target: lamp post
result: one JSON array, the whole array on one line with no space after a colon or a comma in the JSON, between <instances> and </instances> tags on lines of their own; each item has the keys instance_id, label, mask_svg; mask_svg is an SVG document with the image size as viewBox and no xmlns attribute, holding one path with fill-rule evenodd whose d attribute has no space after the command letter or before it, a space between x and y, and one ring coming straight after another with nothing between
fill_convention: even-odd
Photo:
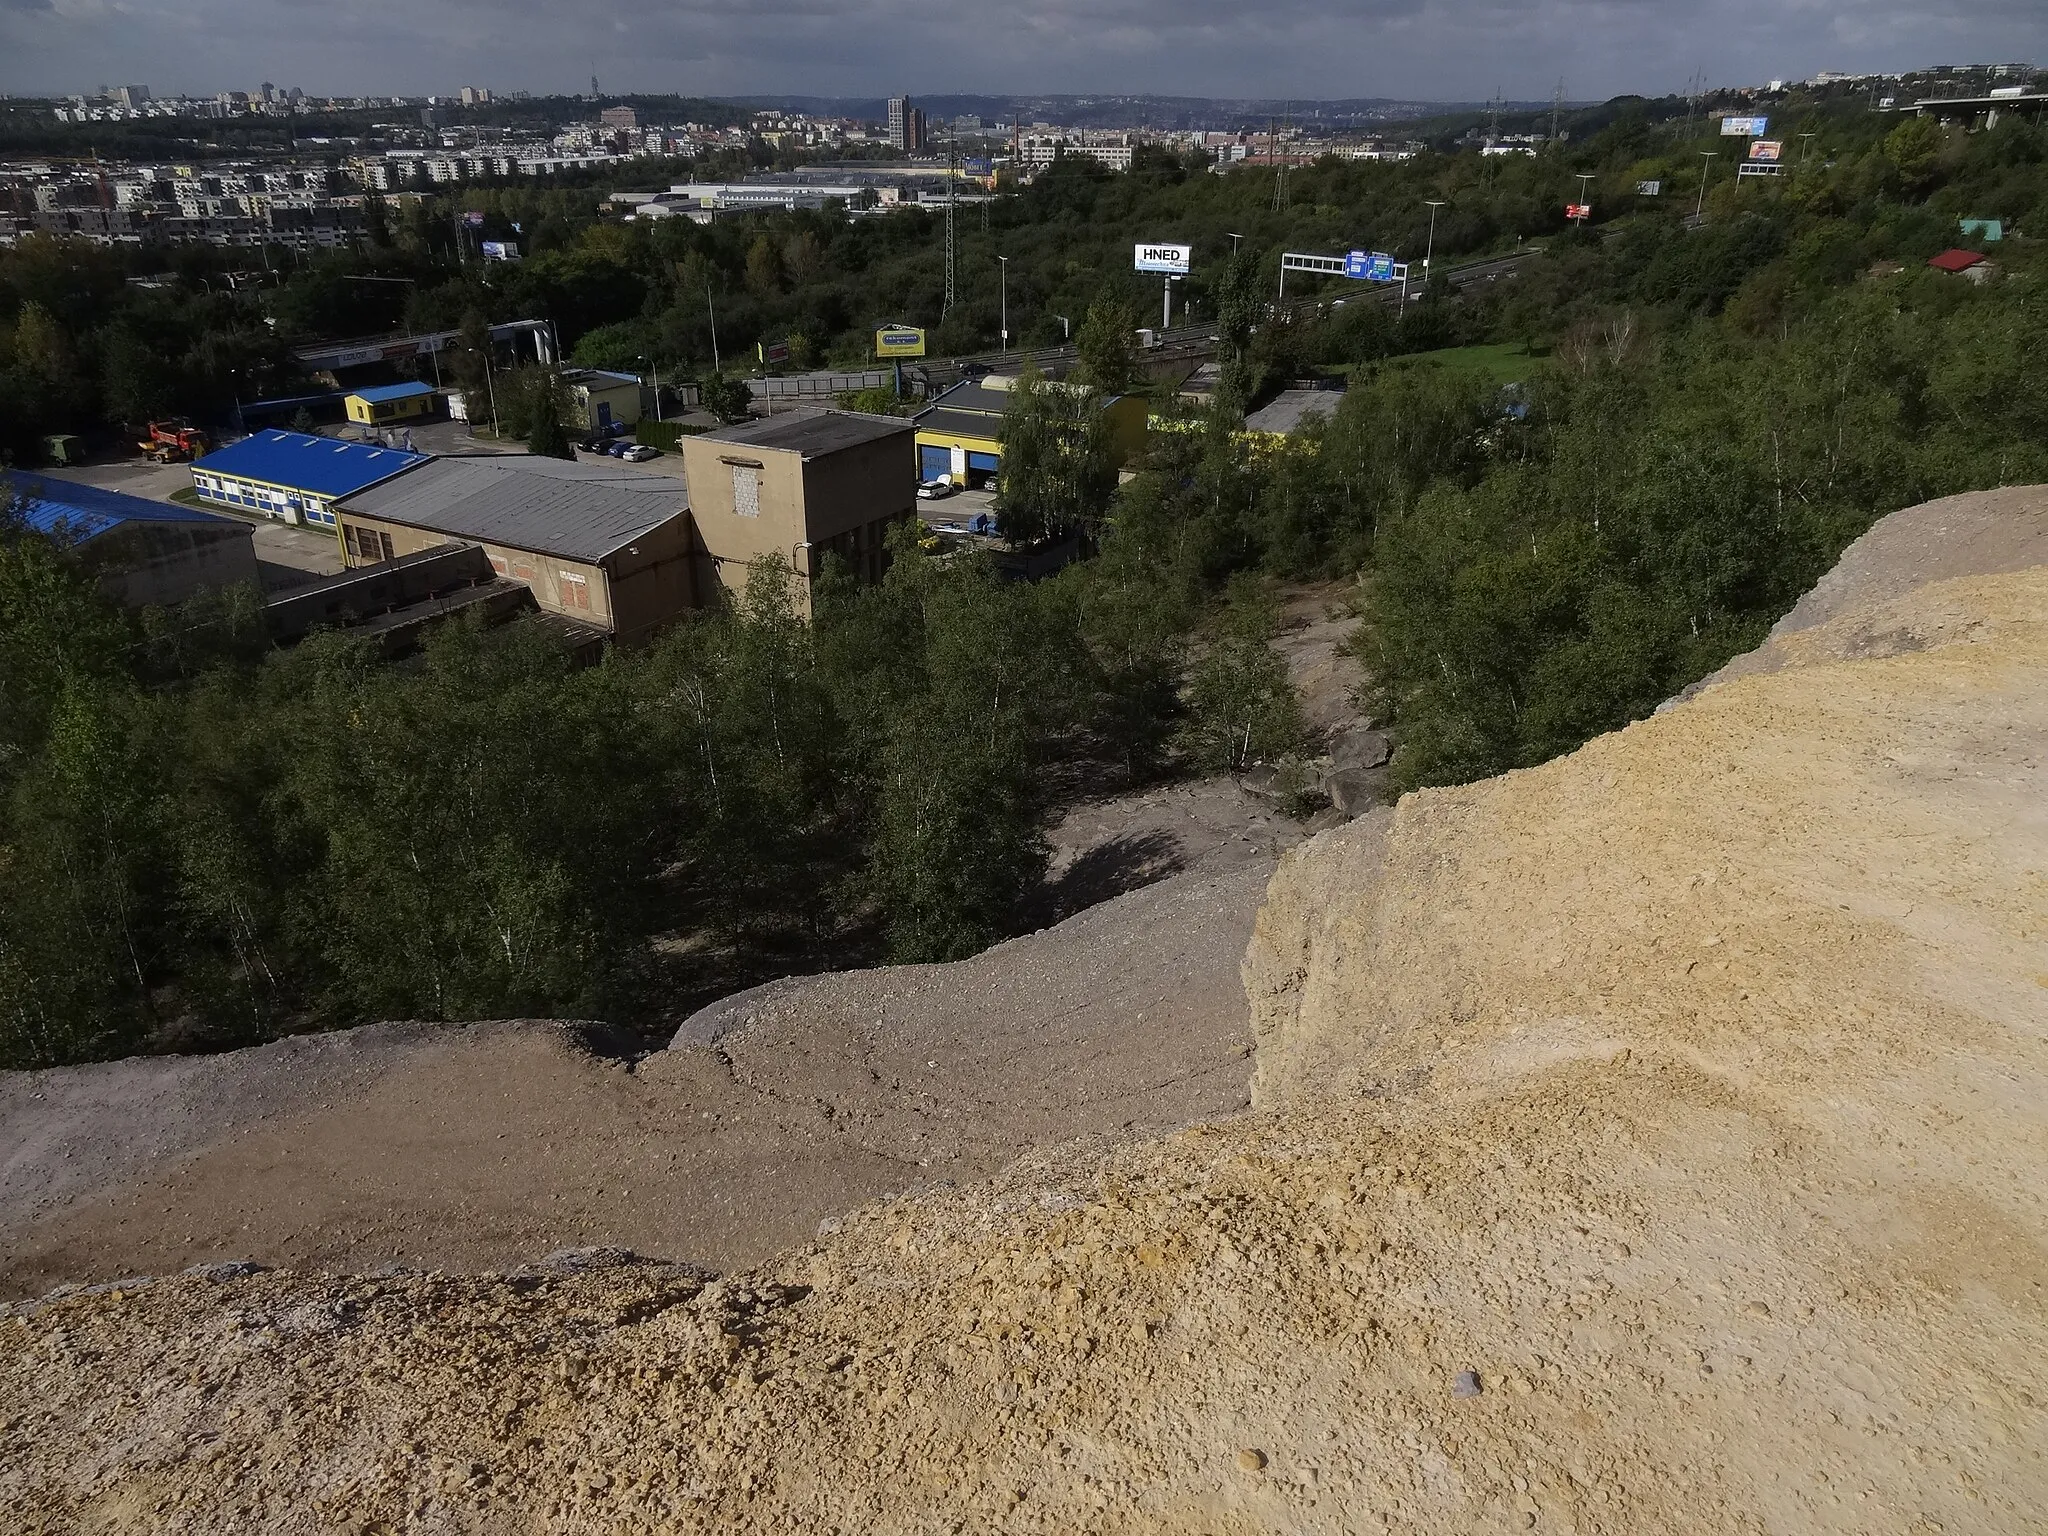
<instances>
[{"instance_id":1,"label":"lamp post","mask_svg":"<svg viewBox=\"0 0 2048 1536\"><path fill-rule=\"evenodd\" d=\"M1231 250L1233 258L1237 251L1239 242L1245 237L1241 234L1233 232L1227 232L1227 237L1232 243Z\"/></svg>"},{"instance_id":2,"label":"lamp post","mask_svg":"<svg viewBox=\"0 0 2048 1536\"><path fill-rule=\"evenodd\" d=\"M1595 178L1592 173L1575 173L1577 180L1581 183L1577 203L1582 208L1587 207L1586 192L1586 183ZM1582 228L1584 221L1585 215L1581 213L1576 221Z\"/></svg>"},{"instance_id":3,"label":"lamp post","mask_svg":"<svg viewBox=\"0 0 2048 1536\"><path fill-rule=\"evenodd\" d=\"M1071 333L1070 318L1063 315L1055 315L1051 316L1061 322L1063 330L1063 341L1071 341Z\"/></svg>"},{"instance_id":4,"label":"lamp post","mask_svg":"<svg viewBox=\"0 0 2048 1536\"><path fill-rule=\"evenodd\" d=\"M715 309L713 302L711 287L707 278L705 285L707 301L707 312L709 316L714 357L714 373L721 372L718 344L716 332Z\"/></svg>"},{"instance_id":5,"label":"lamp post","mask_svg":"<svg viewBox=\"0 0 2048 1536\"><path fill-rule=\"evenodd\" d=\"M663 420L658 366L651 363L650 359L643 355L638 360L644 365L649 367L652 373L653 379L654 400L656 408L657 423Z\"/></svg>"},{"instance_id":6,"label":"lamp post","mask_svg":"<svg viewBox=\"0 0 2048 1536\"><path fill-rule=\"evenodd\" d=\"M1711 169L1711 160L1717 157L1717 152L1700 152L1704 161L1702 179L1695 215L1696 222L1703 217L1704 195Z\"/></svg>"},{"instance_id":7,"label":"lamp post","mask_svg":"<svg viewBox=\"0 0 2048 1536\"><path fill-rule=\"evenodd\" d=\"M1001 276L1001 349L1006 356L1008 348L1009 332L1007 322L1007 264L1010 258L998 254L999 268Z\"/></svg>"},{"instance_id":8,"label":"lamp post","mask_svg":"<svg viewBox=\"0 0 2048 1536\"><path fill-rule=\"evenodd\" d=\"M1433 254L1433 245L1434 227L1436 220L1436 210L1446 205L1443 201L1429 201L1425 204L1431 209L1429 229L1424 265L1425 271L1425 286L1427 285Z\"/></svg>"}]
</instances>

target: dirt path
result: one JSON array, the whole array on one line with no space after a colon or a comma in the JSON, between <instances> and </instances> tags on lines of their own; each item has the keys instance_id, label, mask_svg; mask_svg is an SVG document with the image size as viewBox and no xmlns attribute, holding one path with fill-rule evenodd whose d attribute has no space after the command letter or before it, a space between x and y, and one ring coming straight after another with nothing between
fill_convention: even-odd
<instances>
[{"instance_id":1,"label":"dirt path","mask_svg":"<svg viewBox=\"0 0 2048 1536\"><path fill-rule=\"evenodd\" d=\"M1248 1102L1249 1032L1236 970L1268 873L1298 830L1225 780L1081 806L1056 830L1055 901L1086 911L958 965L853 972L774 983L684 1028L700 1040L626 1064L586 1029L535 1022L452 1027L384 1025L204 1058L146 1059L0 1079L0 1296L37 1295L52 1285L236 1259L350 1269L394 1263L445 1269L497 1268L558 1248L609 1243L724 1267L756 1261L813 1233L821 1219L886 1193L988 1175L1027 1148L1082 1138L1117 1140L1235 1112Z\"/></svg>"}]
</instances>

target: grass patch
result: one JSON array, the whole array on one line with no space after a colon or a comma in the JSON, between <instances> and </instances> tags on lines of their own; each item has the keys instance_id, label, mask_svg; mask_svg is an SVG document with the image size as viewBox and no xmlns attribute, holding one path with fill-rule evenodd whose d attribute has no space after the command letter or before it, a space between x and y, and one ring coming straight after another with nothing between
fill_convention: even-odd
<instances>
[{"instance_id":1,"label":"grass patch","mask_svg":"<svg viewBox=\"0 0 2048 1536\"><path fill-rule=\"evenodd\" d=\"M186 506L204 507L208 504L200 496L196 488L188 485L179 488L169 493L168 500Z\"/></svg>"},{"instance_id":2,"label":"grass patch","mask_svg":"<svg viewBox=\"0 0 2048 1536\"><path fill-rule=\"evenodd\" d=\"M1379 366L1390 369L1423 366L1435 366L1483 374L1498 384L1504 385L1526 381L1549 354L1549 347L1541 342L1532 347L1525 341L1450 348L1388 359Z\"/></svg>"}]
</instances>

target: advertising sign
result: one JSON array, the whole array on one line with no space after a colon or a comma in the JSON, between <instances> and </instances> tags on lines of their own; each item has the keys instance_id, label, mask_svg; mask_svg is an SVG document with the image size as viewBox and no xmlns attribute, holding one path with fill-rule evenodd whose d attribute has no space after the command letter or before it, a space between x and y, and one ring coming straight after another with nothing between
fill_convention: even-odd
<instances>
[{"instance_id":1,"label":"advertising sign","mask_svg":"<svg viewBox=\"0 0 2048 1536\"><path fill-rule=\"evenodd\" d=\"M485 215L479 211L471 211L463 213L462 220L464 225L473 228L482 226L485 221Z\"/></svg>"},{"instance_id":2,"label":"advertising sign","mask_svg":"<svg viewBox=\"0 0 2048 1536\"><path fill-rule=\"evenodd\" d=\"M1782 142L1777 141L1757 140L1751 144L1749 151L1749 159L1753 161L1766 162L1779 162L1782 154Z\"/></svg>"},{"instance_id":3,"label":"advertising sign","mask_svg":"<svg viewBox=\"0 0 2048 1536\"><path fill-rule=\"evenodd\" d=\"M488 260L516 261L520 259L520 251L516 242L483 241L481 245L482 255Z\"/></svg>"},{"instance_id":4,"label":"advertising sign","mask_svg":"<svg viewBox=\"0 0 2048 1536\"><path fill-rule=\"evenodd\" d=\"M1721 120L1721 135L1727 137L1760 137L1768 130L1768 118L1760 116L1752 117L1727 116Z\"/></svg>"},{"instance_id":5,"label":"advertising sign","mask_svg":"<svg viewBox=\"0 0 2048 1536\"><path fill-rule=\"evenodd\" d=\"M1661 180L1647 180L1636 183L1636 192L1638 196L1653 197L1661 196Z\"/></svg>"},{"instance_id":6,"label":"advertising sign","mask_svg":"<svg viewBox=\"0 0 2048 1536\"><path fill-rule=\"evenodd\" d=\"M923 329L905 326L886 326L875 332L875 349L877 357L892 358L915 358L925 356L925 333Z\"/></svg>"},{"instance_id":7,"label":"advertising sign","mask_svg":"<svg viewBox=\"0 0 2048 1536\"><path fill-rule=\"evenodd\" d=\"M762 363L771 365L787 363L790 357L790 348L787 340L757 343L757 355Z\"/></svg>"},{"instance_id":8,"label":"advertising sign","mask_svg":"<svg viewBox=\"0 0 2048 1536\"><path fill-rule=\"evenodd\" d=\"M1566 214L1568 218L1581 221L1591 216L1593 210L1591 204L1573 203L1566 206Z\"/></svg>"},{"instance_id":9,"label":"advertising sign","mask_svg":"<svg viewBox=\"0 0 2048 1536\"><path fill-rule=\"evenodd\" d=\"M993 161L986 157L964 157L962 161L962 172L968 176L987 176L993 172Z\"/></svg>"},{"instance_id":10,"label":"advertising sign","mask_svg":"<svg viewBox=\"0 0 2048 1536\"><path fill-rule=\"evenodd\" d=\"M1190 272L1191 246L1178 244L1138 244L1135 249L1135 270L1139 272L1185 275Z\"/></svg>"}]
</instances>

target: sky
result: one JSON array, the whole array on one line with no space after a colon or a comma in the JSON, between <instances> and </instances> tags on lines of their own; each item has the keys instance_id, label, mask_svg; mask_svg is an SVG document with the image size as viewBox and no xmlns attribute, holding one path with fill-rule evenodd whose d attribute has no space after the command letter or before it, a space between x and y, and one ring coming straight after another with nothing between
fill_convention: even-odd
<instances>
[{"instance_id":1,"label":"sky","mask_svg":"<svg viewBox=\"0 0 2048 1536\"><path fill-rule=\"evenodd\" d=\"M451 93L464 84L547 93L581 92L594 72L607 93L880 95L1128 92L1307 99L1386 97L1414 100L1548 99L1561 79L1568 99L1678 92L1698 70L1710 85L1758 84L1825 71L1896 71L1942 62L2048 61L2048 0L1230 0L666 0L662 5L566 5L554 0L0 0L0 92L54 96L137 82L160 95L250 88L266 80L319 95Z\"/></svg>"}]
</instances>

